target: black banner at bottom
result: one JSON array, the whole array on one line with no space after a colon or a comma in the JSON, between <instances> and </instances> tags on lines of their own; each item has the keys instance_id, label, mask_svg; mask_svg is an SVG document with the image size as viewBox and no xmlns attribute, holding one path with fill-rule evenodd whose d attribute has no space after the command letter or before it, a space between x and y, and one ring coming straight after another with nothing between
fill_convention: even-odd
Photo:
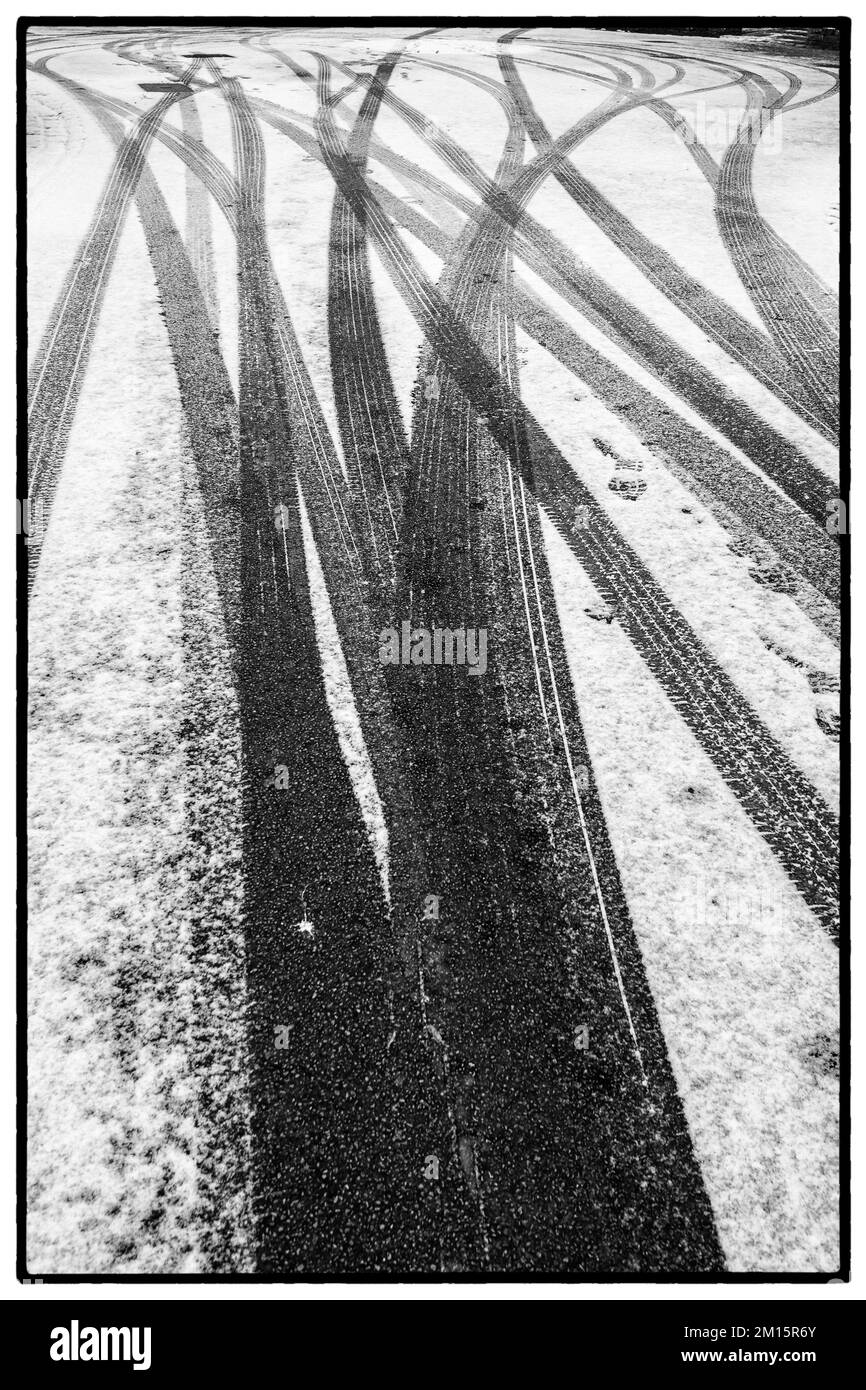
<instances>
[{"instance_id":1,"label":"black banner at bottom","mask_svg":"<svg viewBox=\"0 0 866 1390\"><path fill-rule=\"evenodd\" d=\"M345 1299L293 1287L284 1298L266 1300L92 1300L87 1297L46 1301L34 1290L34 1301L7 1302L4 1309L4 1340L13 1340L24 1374L35 1370L50 1383L109 1375L116 1379L137 1373L159 1383L172 1383L179 1375L212 1373L223 1382L234 1376L319 1377L340 1368L347 1357L356 1376L364 1359L381 1374L383 1347L376 1332L376 1311L365 1308L362 1334L354 1335L352 1302L368 1301L363 1291L347 1289ZM629 1372L694 1373L707 1368L762 1367L773 1374L794 1367L823 1381L851 1364L856 1343L853 1330L860 1315L858 1302L787 1300L628 1301L615 1299L588 1302L577 1286L558 1350L547 1342L548 1357L567 1355L577 1378L593 1366L615 1378ZM439 1345L448 1311L444 1309L420 1331L410 1304L440 1301L413 1290L399 1339L415 1343L413 1361L421 1350L425 1380L433 1369L430 1358L441 1352L445 1374L465 1374L473 1354L471 1338L447 1351ZM512 1345L514 1338L506 1334L498 1347L486 1346L485 1358ZM309 1310L307 1301L339 1304L333 1312ZM538 1340L532 1337L532 1364L538 1374ZM377 1301L403 1301L397 1288L392 1296L384 1291ZM514 1289L509 1300L527 1301L523 1290ZM498 1296L494 1288L481 1292L483 1302ZM404 1364L400 1377L418 1374ZM461 1301L466 1292L455 1288L454 1297ZM535 1301L551 1301L539 1290ZM481 1347L474 1353L481 1369Z\"/></svg>"}]
</instances>

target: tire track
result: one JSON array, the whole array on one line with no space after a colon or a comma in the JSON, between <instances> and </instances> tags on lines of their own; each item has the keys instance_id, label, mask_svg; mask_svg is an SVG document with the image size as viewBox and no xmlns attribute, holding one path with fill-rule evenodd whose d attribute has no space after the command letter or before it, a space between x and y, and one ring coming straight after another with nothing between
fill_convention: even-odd
<instances>
[{"instance_id":1,"label":"tire track","mask_svg":"<svg viewBox=\"0 0 866 1390\"><path fill-rule=\"evenodd\" d=\"M449 137L386 88L382 100L399 113L482 198L483 212L475 208L473 213L488 230L498 224L515 232L514 253L633 359L676 393L701 417L745 454L822 527L826 519L827 478L793 443L744 405L721 383L584 264L526 211L526 205L559 158L608 119L643 100L639 93L623 107L621 97L614 93L594 114L569 128L549 149L526 166L512 191L498 190L468 155Z\"/></svg>"},{"instance_id":2,"label":"tire track","mask_svg":"<svg viewBox=\"0 0 866 1390\"><path fill-rule=\"evenodd\" d=\"M716 217L719 231L739 277L783 355L802 380L819 410L838 424L839 363L837 322L831 296L802 262L770 228L758 211L753 188L754 159L764 130L784 106L783 98L771 85L752 76L746 79L748 104L737 135L722 160L716 194Z\"/></svg>"},{"instance_id":3,"label":"tire track","mask_svg":"<svg viewBox=\"0 0 866 1390\"><path fill-rule=\"evenodd\" d=\"M396 941L324 700L320 662L313 635L293 488L298 459L285 388L285 320L274 302L273 282L261 216L262 150L254 117L237 82L220 78L232 114L240 190L238 236L242 302L242 492L246 501L242 590L248 606L240 690L245 752L245 869L248 897L252 1043L256 1060L255 1159L261 1269L285 1271L295 1261L307 1271L441 1271L451 1210L423 1176L425 1155L445 1151L452 1129L429 1050L419 1035L424 1006L423 988L405 942ZM281 803L265 783L268 770L282 760L290 768L291 797ZM276 504L290 512L280 533L282 558L266 532ZM282 1054L273 1050L272 1026L279 1018L291 1024L291 1047ZM288 918L310 911L316 941L292 933ZM255 454L269 454L265 470L254 467ZM359 622L356 643L368 629Z\"/></svg>"},{"instance_id":4,"label":"tire track","mask_svg":"<svg viewBox=\"0 0 866 1390\"><path fill-rule=\"evenodd\" d=\"M515 412L528 432L533 459L533 476L526 479L605 598L626 607L623 626L704 748L809 905L835 935L837 917L838 841L836 822L812 786L793 765L642 564L529 413L503 387L498 374L398 240L361 177L340 154L335 131L325 155L344 192L367 217L367 224L414 316L479 414L485 415L492 435L518 468L509 422ZM589 507L590 525L586 533L575 537L570 522L578 506ZM490 401L504 402L491 410ZM767 773L771 764L778 775Z\"/></svg>"},{"instance_id":5,"label":"tire track","mask_svg":"<svg viewBox=\"0 0 866 1390\"><path fill-rule=\"evenodd\" d=\"M366 234L338 188L334 190L329 261L328 324L332 377L344 452L354 485L362 498L368 524L364 535L371 540L375 565L374 582L391 591L396 575L396 550L402 514L403 474L408 453L408 443L390 373L378 319L370 272ZM367 91L349 140L349 154L359 167L363 167L378 103L371 89ZM387 58L379 69L387 81Z\"/></svg>"},{"instance_id":6,"label":"tire track","mask_svg":"<svg viewBox=\"0 0 866 1390\"><path fill-rule=\"evenodd\" d=\"M612 205L573 165L563 158L553 174L566 192L608 237L686 317L807 423L834 442L838 442L838 413L816 414L811 397L804 401L798 373L793 372L785 356L773 350L773 343L693 277ZM529 136L540 151L549 150L554 142L532 103L512 57L502 52L497 58L503 78L524 119Z\"/></svg>"},{"instance_id":7,"label":"tire track","mask_svg":"<svg viewBox=\"0 0 866 1390\"><path fill-rule=\"evenodd\" d=\"M145 165L149 145L170 107L190 93L184 85L175 93L167 94L142 116L119 150L84 240L64 282L31 369L28 391L28 493L32 505L42 507L45 528L50 522L53 498L88 360L92 340L126 213ZM28 547L28 597L33 591L42 546ZM184 76L186 80L193 76L200 64L195 60Z\"/></svg>"},{"instance_id":8,"label":"tire track","mask_svg":"<svg viewBox=\"0 0 866 1390\"><path fill-rule=\"evenodd\" d=\"M218 334L219 328L219 310L211 230L210 206L206 190L199 179L187 167L186 186L187 210L185 234L191 261L200 285L212 327ZM202 125L198 109L194 98L180 104L181 122L184 135L204 148Z\"/></svg>"},{"instance_id":9,"label":"tire track","mask_svg":"<svg viewBox=\"0 0 866 1390\"><path fill-rule=\"evenodd\" d=\"M391 74L380 68L351 135L321 155L340 168L331 226L340 269L333 298L352 315L357 360L342 359L345 425L366 442L345 486L268 254L263 214L264 154L252 104L213 68L233 117L237 180L189 134L156 133L219 198L238 239L241 369L240 486L211 519L235 537L237 679L242 701L248 926L255 994L249 1020L255 1056L256 1199L261 1270L322 1273L490 1271L660 1272L720 1269L723 1261L623 897L595 785L574 788L577 768L592 773L565 660L543 547L539 506L547 508L674 702L713 760L723 759L751 816L770 826L782 806L776 851L818 905L834 886L829 813L806 782L774 760L775 746L714 665L603 512L588 505L570 469L520 402L515 322L550 333L557 324L515 281L512 258L517 236L488 202L458 236L427 230L447 254L445 278L434 291L383 216L391 207L366 171L379 92ZM391 899L374 865L327 709L304 548L302 506L307 502L375 772L388 804L392 854ZM135 190L158 283L171 287L166 319L187 416L205 389L191 378L201 349L215 390L225 375L194 272L145 166ZM384 603L419 620L489 624L496 638L487 677L443 686L441 671L395 671L387 686L366 644ZM370 282L368 234L432 340L425 361L442 381L439 400L417 394L410 470L401 468L396 407ZM556 349L614 393L617 373L566 329ZM734 483L708 481L720 449L693 467L695 485L733 502ZM765 527L782 529L793 514L807 537L820 531L786 497ZM289 765L289 788L259 783L277 758ZM419 919L424 892L442 890L439 921ZM571 537L574 498L590 513L589 536ZM490 182L509 193L522 176L517 159ZM196 457L215 503L220 492L199 442ZM226 444L217 472L236 478L236 456ZM390 565L397 568L397 606L383 599ZM425 1171L431 1155L444 1159L436 1182ZM225 1258L222 1229L213 1233L214 1259ZM209 923L198 932L196 949L207 956ZM206 784L207 737L195 756ZM589 1046L575 1046L575 1028L589 1027ZM224 399L219 415L233 422L234 401ZM175 257L184 284L171 284Z\"/></svg>"},{"instance_id":10,"label":"tire track","mask_svg":"<svg viewBox=\"0 0 866 1390\"><path fill-rule=\"evenodd\" d=\"M511 291L514 318L521 328L640 435L641 440L669 470L716 514L723 527L732 533L732 545L752 554L761 571L774 571L780 560L785 567L786 590L806 615L839 645L838 607L840 595L839 547L784 496L768 486L765 480L668 407L567 326L515 274ZM372 178L369 187L395 225L402 225L446 263L453 255L456 232L444 233Z\"/></svg>"},{"instance_id":11,"label":"tire track","mask_svg":"<svg viewBox=\"0 0 866 1390\"><path fill-rule=\"evenodd\" d=\"M734 80L745 90L747 107L737 137L724 156L731 164L728 189L722 187L722 169L700 154L697 146L690 142L689 147L716 194L716 214L722 236L742 283L792 370L799 376L838 437L838 406L834 406L838 336L838 302L796 252L761 218L754 201L751 182L753 158L765 126L782 110L792 111L834 95L838 87L838 78L824 91L800 102L793 101L802 84L795 74L779 69L788 84L784 94L758 73L742 68L737 70L699 54L687 54L712 69L737 72ZM811 326L803 307L807 304L824 327L818 331L825 355L830 361L830 393L816 385L814 367L786 332L785 323L800 324L801 336L807 337ZM775 306L767 285L777 286ZM574 50L560 48L556 51L568 53Z\"/></svg>"},{"instance_id":12,"label":"tire track","mask_svg":"<svg viewBox=\"0 0 866 1390\"><path fill-rule=\"evenodd\" d=\"M788 865L796 865L796 854L788 836L787 846L785 853ZM826 897L819 893L818 897L812 894L813 901L817 901L822 911L826 916L827 908L827 904ZM755 813L761 816L765 825L772 819L765 816L759 805L755 808ZM579 505L578 499L573 499L569 506ZM568 480L563 474L563 482ZM678 701L683 697L678 696ZM573 539L569 542L573 544ZM573 509L570 514L573 515Z\"/></svg>"},{"instance_id":13,"label":"tire track","mask_svg":"<svg viewBox=\"0 0 866 1390\"><path fill-rule=\"evenodd\" d=\"M246 1215L249 1183L247 1164L248 1118L238 1099L237 1056L227 1049L227 1040L239 1025L237 991L243 987L243 964L228 954L235 931L231 875L210 852L214 835L192 810L185 820L187 851L194 863L189 908L191 953L200 966L195 975L197 1003L190 1041L191 1069L199 1079L194 1111L197 1134L197 1181L201 1209L192 1214L206 1262L203 1272L233 1272L248 1260ZM189 513L182 530L184 585L190 603L201 605L201 567L208 562L216 578L220 620L231 645L237 638L240 609L238 587L237 411L231 387L209 323L201 292L179 233L150 168L143 167L134 194L163 309L198 484L197 501L202 514ZM197 716L187 721L186 764L189 785L199 788L189 796L189 807L214 806L213 757L225 757L225 729L210 699L210 683L220 659L198 617L184 622L184 662L187 699ZM124 127L79 85L47 69L46 74L87 108L119 151L124 143Z\"/></svg>"},{"instance_id":14,"label":"tire track","mask_svg":"<svg viewBox=\"0 0 866 1390\"><path fill-rule=\"evenodd\" d=\"M730 511L749 532L751 546L758 544L765 562L764 542L808 587L798 587L793 595L805 612L838 643L838 623L831 613L825 611L817 593L838 606L840 575L839 551L823 526L819 527L751 470L643 388L633 378L575 334L518 282L517 297L520 325L633 425L636 414L645 440L659 450L662 460L714 507L723 504L726 527ZM419 167L372 144L376 156L385 166L459 209L471 219L479 215L477 206ZM430 220L416 215L389 191L374 183L377 195L396 223L404 225L445 260L449 256L448 243L437 235ZM308 153L319 155L317 145L300 129L271 115L271 123ZM825 516L830 482L823 484ZM762 569L773 569L772 561L762 564Z\"/></svg>"},{"instance_id":15,"label":"tire track","mask_svg":"<svg viewBox=\"0 0 866 1390\"><path fill-rule=\"evenodd\" d=\"M765 541L791 570L807 582L808 588L793 595L810 617L838 642L838 632L832 617L815 606L815 598L810 596L813 584L834 603L839 603L839 551L822 528L815 528L756 475L665 406L551 315L549 310L518 285L516 290L521 326L629 420L637 412L647 442L658 449L662 460L714 507L723 506L722 523L729 527L728 508L751 533L750 547ZM175 142L164 131L159 134L206 182L232 227L235 223L233 185L216 160L216 174L210 174L196 151ZM377 156L397 172L456 205L469 216L478 209L424 171L377 148ZM416 216L389 193L377 185L377 193L395 220L401 220L444 259L449 254L446 243L435 237L431 223ZM297 127L271 116L272 124L311 154L319 154L316 142ZM774 568L763 558L761 569Z\"/></svg>"},{"instance_id":16,"label":"tire track","mask_svg":"<svg viewBox=\"0 0 866 1390\"><path fill-rule=\"evenodd\" d=\"M489 671L477 684L457 670L412 667L394 672L393 700L416 752L417 803L427 818L427 854L444 904L428 950L428 990L445 1016L444 1041L457 1087L454 1109L467 1132L459 1130L466 1184L482 1191L491 1268L539 1268L553 1249L564 1268L628 1268L636 1246L657 1267L715 1266L720 1259L709 1214L633 942L625 940L625 957L635 978L637 1021L653 1085L645 1091L633 1015L623 1015L605 943L594 920L589 872L564 902L561 887L573 862L574 828L561 813L545 811L533 778L534 704L519 705L516 685ZM411 623L490 626L499 651L506 625L525 635L523 600L506 587L508 613L492 606L487 568L495 552L466 503L485 486L471 440L479 428L457 404L446 375L432 403L418 394L410 495L407 500L401 604ZM668 1186L673 1166L638 1206L637 1229L627 1237L621 1219L621 1182L636 1192L648 1165L658 1122L660 1116L690 1227L671 1211ZM600 1051L585 1065L572 1046L577 1018L591 1018ZM321 63L320 130L323 141L334 139L325 62ZM587 939L577 949L584 969L578 986L570 979L565 947L569 931ZM521 144L515 133L500 162L500 176L513 177L519 169ZM603 1156L614 1147L618 1157L616 1191ZM619 884L617 932L630 936ZM605 875L616 875L613 859L604 836ZM455 549L447 561L436 556L436 540ZM609 1102L614 1092L628 1093L631 1104L617 1107ZM515 773L516 738L524 764L522 775ZM525 546L523 523L515 521L516 544ZM460 274L466 264L464 244L454 258ZM594 816L603 832L600 806L593 802ZM526 494L515 505L527 512ZM581 734L580 756L589 764Z\"/></svg>"}]
</instances>

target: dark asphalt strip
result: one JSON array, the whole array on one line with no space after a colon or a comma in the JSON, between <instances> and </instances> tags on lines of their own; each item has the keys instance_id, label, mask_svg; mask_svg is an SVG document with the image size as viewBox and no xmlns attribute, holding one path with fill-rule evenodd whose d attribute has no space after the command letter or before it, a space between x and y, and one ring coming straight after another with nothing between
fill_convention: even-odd
<instances>
[{"instance_id":1,"label":"dark asphalt strip","mask_svg":"<svg viewBox=\"0 0 866 1390\"><path fill-rule=\"evenodd\" d=\"M336 186L329 258L329 328L334 388L346 457L364 513L364 542L369 524L373 547L363 544L364 566L370 578L369 637L374 640L382 629L401 622L395 607L396 549L402 517L402 496L409 453L384 347L370 275L365 230ZM429 954L429 934L437 928L422 921L413 933L420 990L421 1019L432 1045L440 1103L446 1107L452 1132L449 1143L434 1152L440 1201L442 1265L450 1270L486 1268L488 1253L482 1195L477 1188L472 1135L468 1133L461 1079L450 1066L450 1047L437 996L438 958ZM411 779L411 832L421 845L406 867L393 860L396 878L423 876L424 896L438 888L438 874L431 873L416 802L417 780L413 751L426 758L426 750L413 750L398 722L398 744L404 776ZM373 88L362 103L348 140L349 158L362 168L379 101ZM392 778L380 785L389 821L393 821ZM394 60L386 58L378 70L386 78ZM466 1164L470 1164L471 1182L467 1183Z\"/></svg>"},{"instance_id":2,"label":"dark asphalt strip","mask_svg":"<svg viewBox=\"0 0 866 1390\"><path fill-rule=\"evenodd\" d=\"M269 312L279 343L282 389L291 417L294 461L310 506L310 517L379 792L387 808L391 859L391 917L394 969L384 980L394 1023L388 1049L399 1086L420 1075L421 1098L414 1105L419 1115L431 1102L437 1108L423 1135L424 1173L429 1169L428 1159L443 1160L436 1187L424 1189L435 1198L432 1210L441 1214L435 1268L480 1267L482 1245L477 1234L477 1201L468 1197L463 1183L454 1111L447 1101L447 1061L434 1023L435 1009L425 995L425 966L419 952L418 916L430 884L416 842L416 817L408 790L408 755L394 724L372 636L380 627L369 620L382 596L359 588L353 564L365 553L355 538L362 536L365 519L360 505L344 489L341 473L278 286L271 275ZM411 1269L414 1256L407 1246L401 1268ZM237 218L229 206L225 213L236 227ZM267 263L267 249L261 246L261 264ZM423 1211L429 1216L431 1198L428 1194Z\"/></svg>"},{"instance_id":3,"label":"dark asphalt strip","mask_svg":"<svg viewBox=\"0 0 866 1390\"><path fill-rule=\"evenodd\" d=\"M256 123L237 86L224 82L235 130L240 198L238 236L241 301L241 396L242 592L245 609L239 690L244 761L244 857L253 1084L253 1173L260 1270L268 1272L439 1272L442 1266L441 1187L424 1177L428 1156L444 1153L452 1138L421 1034L416 997L394 983L407 975L394 943L379 878L328 710L313 624L296 497L294 441L275 335L270 269L260 213L262 154ZM279 764L288 768L289 789L267 785ZM274 528L274 505L287 508L280 531ZM287 1046L275 1046L275 1028L286 1028Z\"/></svg>"},{"instance_id":4,"label":"dark asphalt strip","mask_svg":"<svg viewBox=\"0 0 866 1390\"><path fill-rule=\"evenodd\" d=\"M590 831L648 1082L644 1087L585 866L562 891L577 857L575 828L560 811L554 780L538 783L534 703L508 704L517 681L504 682L498 652L504 633L519 615L484 606L486 548L473 544L474 606L468 606L464 583L447 584L456 566L438 576L416 567L411 578L425 583L426 601L411 610L412 622L489 627L488 671L475 679L463 668L405 667L393 671L393 702L417 750L416 804L427 822L427 856L440 906L426 943L429 989L443 1018L466 1144L463 1156L467 1183L482 1193L488 1254L491 1269L574 1272L721 1267L712 1221L679 1106L623 900L610 893L616 870L596 796L585 798ZM571 731L570 750L588 768L588 753ZM586 1055L578 1048L583 1027L590 1040ZM477 473L472 488L486 490Z\"/></svg>"},{"instance_id":5,"label":"dark asphalt strip","mask_svg":"<svg viewBox=\"0 0 866 1390\"><path fill-rule=\"evenodd\" d=\"M546 811L544 798L557 796L550 766L539 784L533 747L544 739L538 727L533 676L526 668L526 618L513 581L504 587L505 605L492 606L489 567L504 552L481 518L470 522L469 495L492 494L467 446L465 410L442 373L441 400L418 391L398 609L415 625L488 626L493 642L501 643L506 623L514 634L518 674L504 684L498 648L488 673L474 680L464 669L401 667L389 671L393 705L414 751L415 803L426 825L426 855L440 907L424 945L428 1002L436 1006L448 1055L463 1182L482 1202L486 1253L491 1269L562 1270L720 1268L722 1258L633 938L626 953L641 1007L637 1025L651 1069L645 1086L593 897L588 864L576 880L575 816ZM592 835L605 883L616 871L606 834ZM592 1056L583 1056L575 1040L585 1025L596 1040ZM618 883L619 937L632 936ZM485 468L501 471L497 450L486 448ZM556 620L549 585L544 603L549 626ZM600 805L594 798L592 814L603 833ZM536 565L541 554L536 515Z\"/></svg>"},{"instance_id":6,"label":"dark asphalt strip","mask_svg":"<svg viewBox=\"0 0 866 1390\"><path fill-rule=\"evenodd\" d=\"M558 923L545 945L551 952L545 989L559 1000L560 1018L597 1033L599 1020L618 1019L614 1048L623 1051L613 1066L606 1036L593 1056L599 1070L578 1066L580 1100L613 1089L630 1117L625 1130L609 1120L589 1137L595 1163L585 1154L570 1220L576 1237L586 1219L583 1204L593 1189L598 1221L613 1254L628 1267L631 1225L641 1261L656 1267L713 1260L715 1233L632 928L595 785L564 650L535 497L483 429L458 390L451 418L466 418L467 440L446 441L445 455L458 463L467 452L474 454L477 490L490 500L466 538L473 552L479 547L497 645L496 660L503 699L486 700L486 763L495 749L508 770L517 805L485 806L488 835L511 871L501 875L517 930L518 977L530 980L545 964L536 942L524 929L540 902ZM470 251L456 256L439 287L463 322L471 322L516 396L518 373L511 295L513 268L470 223ZM505 507L513 533L505 549L484 523L496 514L496 492L509 474ZM535 1155L531 1181L556 1190L563 1178L555 1163ZM540 1095L537 1110L525 1113L541 1133L560 1132L560 1117L543 1107L550 1094ZM643 1206L669 1212L671 1177L678 1191L678 1214L660 1234ZM506 1161L500 1177L500 1204L527 1183ZM654 1144L661 1128L675 1167L660 1170ZM606 1180L613 1169L633 1188L628 1199ZM531 464L517 420L511 420L515 446ZM665 1175L660 1184L635 1176L642 1170ZM442 506L441 487L431 506L435 522ZM473 602L472 575L459 598ZM679 1217L688 1208L692 1221L685 1235ZM517 168L502 171L504 185L517 177ZM504 728L497 719L501 702L507 716ZM582 781L577 808L573 777ZM487 1105L495 1110L499 1095L494 1091ZM642 1006L635 1021L635 996Z\"/></svg>"}]
</instances>

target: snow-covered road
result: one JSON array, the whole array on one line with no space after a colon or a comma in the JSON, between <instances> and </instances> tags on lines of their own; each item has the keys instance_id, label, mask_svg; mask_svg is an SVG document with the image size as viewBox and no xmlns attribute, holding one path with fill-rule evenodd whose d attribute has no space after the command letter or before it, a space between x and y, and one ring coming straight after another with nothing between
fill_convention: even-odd
<instances>
[{"instance_id":1,"label":"snow-covered road","mask_svg":"<svg viewBox=\"0 0 866 1390\"><path fill-rule=\"evenodd\" d=\"M27 46L29 501L44 517L44 539L29 546L28 1263L30 1275L154 1273L670 1275L716 1271L832 1274L839 1266L839 734L841 545L833 525L839 485L839 54L799 33L654 34L585 29L29 28ZM485 634L485 669L434 663L424 633ZM413 634L406 660L382 662L384 632Z\"/></svg>"}]
</instances>

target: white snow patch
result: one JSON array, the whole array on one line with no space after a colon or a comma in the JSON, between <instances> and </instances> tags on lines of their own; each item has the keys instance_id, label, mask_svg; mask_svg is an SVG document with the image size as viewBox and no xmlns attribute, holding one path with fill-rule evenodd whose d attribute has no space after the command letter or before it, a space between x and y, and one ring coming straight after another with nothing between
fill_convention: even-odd
<instances>
[{"instance_id":1,"label":"white snow patch","mask_svg":"<svg viewBox=\"0 0 866 1390\"><path fill-rule=\"evenodd\" d=\"M300 515L317 641L321 657L326 696L341 750L364 821L378 867L386 902L390 906L389 862L389 839L384 813L362 729L340 640L301 487L298 482Z\"/></svg>"},{"instance_id":2,"label":"white snow patch","mask_svg":"<svg viewBox=\"0 0 866 1390\"><path fill-rule=\"evenodd\" d=\"M659 1017L730 1271L834 1270L839 1262L837 1117L838 1081L821 1059L831 1054L838 1028L838 951L800 897L766 844L622 631L586 617L584 608L598 602L598 595L547 517L544 532L569 662L605 816Z\"/></svg>"}]
</instances>

